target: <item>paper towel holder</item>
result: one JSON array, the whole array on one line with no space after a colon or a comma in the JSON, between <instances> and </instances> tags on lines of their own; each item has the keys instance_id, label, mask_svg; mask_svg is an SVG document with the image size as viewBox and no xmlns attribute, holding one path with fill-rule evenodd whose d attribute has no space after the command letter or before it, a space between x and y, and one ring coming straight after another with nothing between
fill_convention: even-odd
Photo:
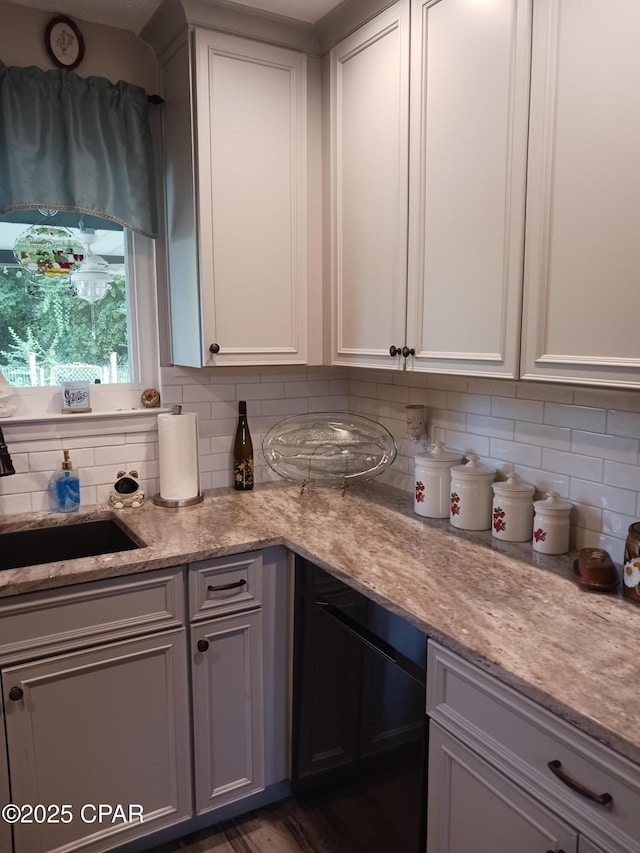
<instances>
[{"instance_id":1,"label":"paper towel holder","mask_svg":"<svg viewBox=\"0 0 640 853\"><path fill-rule=\"evenodd\" d=\"M197 495L193 497L184 499L166 499L161 497L160 493L155 494L152 499L154 504L160 506L170 508L177 508L193 506L202 502L205 498L199 490ZM182 409L181 405L176 404L171 406L171 414L176 416L181 414Z\"/></svg>"}]
</instances>

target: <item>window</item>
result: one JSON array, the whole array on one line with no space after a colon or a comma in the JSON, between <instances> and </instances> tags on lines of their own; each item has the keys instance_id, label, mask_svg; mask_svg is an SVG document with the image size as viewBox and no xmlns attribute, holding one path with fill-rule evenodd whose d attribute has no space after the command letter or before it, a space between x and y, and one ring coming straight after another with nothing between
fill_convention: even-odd
<instances>
[{"instance_id":1,"label":"window","mask_svg":"<svg viewBox=\"0 0 640 853\"><path fill-rule=\"evenodd\" d=\"M28 211L0 221L0 370L14 387L56 385L66 380L114 383L131 381L133 377L130 341L130 297L128 288L124 230L119 225L91 217L92 226L88 228L80 214L66 214L64 221L80 222L77 227L65 227L59 213ZM85 269L89 270L86 279L78 279Z\"/></svg>"},{"instance_id":2,"label":"window","mask_svg":"<svg viewBox=\"0 0 640 853\"><path fill-rule=\"evenodd\" d=\"M139 307L140 295L136 293L136 269L143 271L144 279L154 280L152 240L131 233L114 222L73 212L26 210L0 216L0 370L22 398L36 395L41 403L27 407L32 411L44 408L55 411L57 407L48 405L47 400L58 393L60 382L80 379L99 385L101 393L112 392L99 409L139 404L140 386L157 386L155 288L141 298L145 306ZM145 318L139 329L137 316Z\"/></svg>"}]
</instances>

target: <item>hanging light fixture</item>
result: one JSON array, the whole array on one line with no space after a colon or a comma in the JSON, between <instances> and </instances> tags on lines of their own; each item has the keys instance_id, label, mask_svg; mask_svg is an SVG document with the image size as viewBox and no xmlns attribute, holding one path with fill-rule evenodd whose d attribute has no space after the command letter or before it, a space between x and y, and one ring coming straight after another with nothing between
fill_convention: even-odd
<instances>
[{"instance_id":1,"label":"hanging light fixture","mask_svg":"<svg viewBox=\"0 0 640 853\"><path fill-rule=\"evenodd\" d=\"M70 278L78 297L93 304L103 298L109 289L111 281L111 275L108 269L108 263L102 257L91 252L91 246L95 239L95 229L81 228L81 236L86 247L86 256L78 269L71 273Z\"/></svg>"}]
</instances>

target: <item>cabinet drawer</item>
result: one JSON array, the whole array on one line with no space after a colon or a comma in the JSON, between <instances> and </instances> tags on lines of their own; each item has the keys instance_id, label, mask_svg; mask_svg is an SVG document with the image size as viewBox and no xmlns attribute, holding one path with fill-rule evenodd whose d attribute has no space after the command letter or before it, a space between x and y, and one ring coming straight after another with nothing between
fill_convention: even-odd
<instances>
[{"instance_id":1,"label":"cabinet drawer","mask_svg":"<svg viewBox=\"0 0 640 853\"><path fill-rule=\"evenodd\" d=\"M639 767L455 654L429 641L427 711L431 717L480 753L517 783L612 853L640 853L640 771ZM611 802L599 804L576 792L553 774L549 762L559 762L558 770L593 793L610 795Z\"/></svg>"},{"instance_id":2,"label":"cabinet drawer","mask_svg":"<svg viewBox=\"0 0 640 853\"><path fill-rule=\"evenodd\" d=\"M189 565L189 610L191 619L196 619L249 609L262 604L262 552L251 553L222 557Z\"/></svg>"},{"instance_id":3,"label":"cabinet drawer","mask_svg":"<svg viewBox=\"0 0 640 853\"><path fill-rule=\"evenodd\" d=\"M0 600L0 662L4 663L75 648L99 641L128 637L160 629L180 626L184 621L183 568L169 568L130 576L92 582L22 595Z\"/></svg>"}]
</instances>

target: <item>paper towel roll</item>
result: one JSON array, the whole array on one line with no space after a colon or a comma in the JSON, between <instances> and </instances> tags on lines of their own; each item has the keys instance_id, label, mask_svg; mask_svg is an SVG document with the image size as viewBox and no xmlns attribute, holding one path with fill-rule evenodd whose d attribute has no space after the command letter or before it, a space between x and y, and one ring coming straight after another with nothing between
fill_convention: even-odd
<instances>
[{"instance_id":1,"label":"paper towel roll","mask_svg":"<svg viewBox=\"0 0 640 853\"><path fill-rule=\"evenodd\" d=\"M196 413L185 413L180 415L166 414L158 414L159 464L160 497L165 500L188 500L199 495L198 427Z\"/></svg>"}]
</instances>

